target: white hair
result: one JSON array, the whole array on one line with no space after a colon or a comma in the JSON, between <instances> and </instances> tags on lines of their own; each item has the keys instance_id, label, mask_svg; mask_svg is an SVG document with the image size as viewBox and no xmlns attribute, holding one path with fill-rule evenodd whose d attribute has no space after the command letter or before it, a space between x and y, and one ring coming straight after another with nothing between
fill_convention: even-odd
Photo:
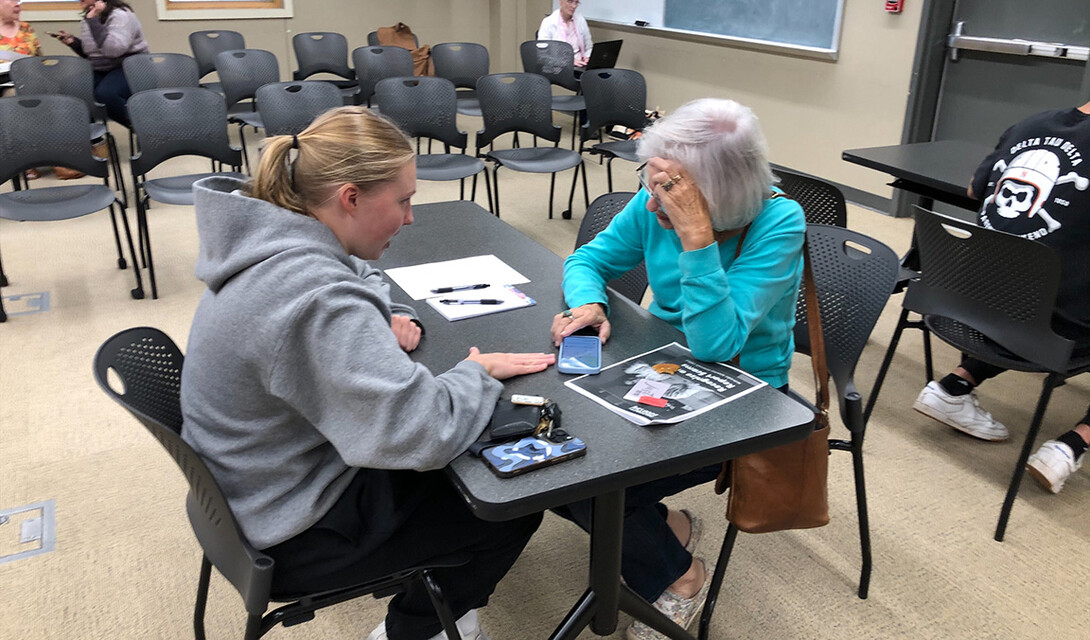
<instances>
[{"instance_id":1,"label":"white hair","mask_svg":"<svg viewBox=\"0 0 1090 640\"><path fill-rule=\"evenodd\" d=\"M759 128L757 118L750 109L732 100L705 98L688 102L647 128L640 139L637 152L642 162L656 156L679 162L693 178L708 204L713 227L717 231L741 228L751 222L761 210L765 199L769 196L774 179L768 162L765 140Z\"/></svg>"}]
</instances>

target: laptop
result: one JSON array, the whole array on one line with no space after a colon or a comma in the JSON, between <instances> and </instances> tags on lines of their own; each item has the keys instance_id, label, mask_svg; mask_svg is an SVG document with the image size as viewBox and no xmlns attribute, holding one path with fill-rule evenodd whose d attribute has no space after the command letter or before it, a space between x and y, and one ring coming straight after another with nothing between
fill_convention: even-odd
<instances>
[{"instance_id":1,"label":"laptop","mask_svg":"<svg viewBox=\"0 0 1090 640\"><path fill-rule=\"evenodd\" d=\"M614 68L620 52L623 40L613 40L596 43L594 44L585 69Z\"/></svg>"}]
</instances>

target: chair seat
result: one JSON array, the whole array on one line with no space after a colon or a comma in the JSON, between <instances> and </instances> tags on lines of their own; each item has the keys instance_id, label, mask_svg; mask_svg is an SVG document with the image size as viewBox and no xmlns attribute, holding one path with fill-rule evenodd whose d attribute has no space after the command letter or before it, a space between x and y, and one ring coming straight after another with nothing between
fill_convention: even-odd
<instances>
[{"instance_id":1,"label":"chair seat","mask_svg":"<svg viewBox=\"0 0 1090 640\"><path fill-rule=\"evenodd\" d=\"M963 352L974 354L976 358L1002 367L1006 369L1027 372L1048 373L1048 369L1023 359L1009 351L980 332L965 324L946 317L935 315L925 315L924 321L930 331L938 337ZM1090 356L1072 359L1068 367L1069 371L1080 370L1090 365Z\"/></svg>"},{"instance_id":2,"label":"chair seat","mask_svg":"<svg viewBox=\"0 0 1090 640\"><path fill-rule=\"evenodd\" d=\"M638 140L620 140L606 142L594 145L591 149L597 153L618 158L632 162L638 162L638 157L636 152L638 144Z\"/></svg>"},{"instance_id":3,"label":"chair seat","mask_svg":"<svg viewBox=\"0 0 1090 640\"><path fill-rule=\"evenodd\" d=\"M554 95L552 98L552 108L555 111L570 112L582 111L586 109L585 98L581 95Z\"/></svg>"},{"instance_id":4,"label":"chair seat","mask_svg":"<svg viewBox=\"0 0 1090 640\"><path fill-rule=\"evenodd\" d=\"M417 156L416 161L417 175L418 179L432 181L445 181L458 180L474 175L484 169L484 162L480 159L466 154L426 154Z\"/></svg>"},{"instance_id":5,"label":"chair seat","mask_svg":"<svg viewBox=\"0 0 1090 640\"><path fill-rule=\"evenodd\" d=\"M487 154L487 157L494 160L503 166L517 171L533 173L554 173L578 166L581 162L581 156L575 151L553 147L526 147L522 148L493 151Z\"/></svg>"},{"instance_id":6,"label":"chair seat","mask_svg":"<svg viewBox=\"0 0 1090 640\"><path fill-rule=\"evenodd\" d=\"M262 116L259 111L252 111L250 104L243 104L241 105L236 105L229 110L228 117L230 121L258 128L264 128Z\"/></svg>"},{"instance_id":7,"label":"chair seat","mask_svg":"<svg viewBox=\"0 0 1090 640\"><path fill-rule=\"evenodd\" d=\"M200 85L201 87L212 91L221 95L225 94L221 83L217 82L209 82L207 83L201 83Z\"/></svg>"},{"instance_id":8,"label":"chair seat","mask_svg":"<svg viewBox=\"0 0 1090 640\"><path fill-rule=\"evenodd\" d=\"M457 101L457 113L470 116L481 117L482 115L479 99L472 97L463 98L459 97Z\"/></svg>"},{"instance_id":9,"label":"chair seat","mask_svg":"<svg viewBox=\"0 0 1090 640\"><path fill-rule=\"evenodd\" d=\"M148 180L144 184L144 189L150 199L162 203L176 205L193 205L192 185L197 181L207 177L230 177L246 180L248 176L235 172L210 172L205 173L166 177Z\"/></svg>"},{"instance_id":10,"label":"chair seat","mask_svg":"<svg viewBox=\"0 0 1090 640\"><path fill-rule=\"evenodd\" d=\"M107 208L116 201L117 195L110 187L100 184L83 184L29 189L0 194L0 218L18 221L51 221L71 219L96 212Z\"/></svg>"},{"instance_id":11,"label":"chair seat","mask_svg":"<svg viewBox=\"0 0 1090 640\"><path fill-rule=\"evenodd\" d=\"M108 129L106 124L101 122L92 122L90 126L90 138L93 142L104 138L108 135Z\"/></svg>"}]
</instances>

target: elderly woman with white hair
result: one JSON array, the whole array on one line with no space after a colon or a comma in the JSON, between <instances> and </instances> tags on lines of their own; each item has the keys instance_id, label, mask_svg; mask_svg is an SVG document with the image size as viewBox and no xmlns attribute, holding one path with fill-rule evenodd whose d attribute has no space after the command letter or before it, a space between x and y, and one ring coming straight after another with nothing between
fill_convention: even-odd
<instances>
[{"instance_id":1,"label":"elderly woman with white hair","mask_svg":"<svg viewBox=\"0 0 1090 640\"><path fill-rule=\"evenodd\" d=\"M569 309L554 318L551 333L555 343L583 328L594 327L604 343L611 334L606 284L644 260L653 297L649 311L682 331L695 358L706 361L728 361L738 356L740 367L785 391L792 357L795 303L801 275L805 220L801 207L775 190L763 138L753 111L731 100L701 99L689 102L646 129L637 152L645 163L644 186L607 228L565 260L563 287ZM688 511L670 511L659 500L715 478L719 464L638 486L627 490L622 574L629 586L684 628L691 624L706 599L711 569L692 555L700 525ZM589 503L574 503L557 511L586 528L589 524ZM629 640L645 640L664 637L638 621L627 630Z\"/></svg>"}]
</instances>

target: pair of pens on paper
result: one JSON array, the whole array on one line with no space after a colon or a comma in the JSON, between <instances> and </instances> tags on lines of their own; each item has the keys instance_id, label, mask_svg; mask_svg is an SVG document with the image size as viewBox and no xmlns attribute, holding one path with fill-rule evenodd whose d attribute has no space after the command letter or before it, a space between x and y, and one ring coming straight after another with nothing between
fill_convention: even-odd
<instances>
[{"instance_id":1,"label":"pair of pens on paper","mask_svg":"<svg viewBox=\"0 0 1090 640\"><path fill-rule=\"evenodd\" d=\"M490 305L494 305L503 304L504 301L499 299L442 299L438 302L442 304L453 305L471 305L475 304Z\"/></svg>"},{"instance_id":2,"label":"pair of pens on paper","mask_svg":"<svg viewBox=\"0 0 1090 640\"><path fill-rule=\"evenodd\" d=\"M454 286L431 289L431 293L439 294L459 291L463 291L484 289L492 286L488 284L472 284L470 285Z\"/></svg>"}]
</instances>

